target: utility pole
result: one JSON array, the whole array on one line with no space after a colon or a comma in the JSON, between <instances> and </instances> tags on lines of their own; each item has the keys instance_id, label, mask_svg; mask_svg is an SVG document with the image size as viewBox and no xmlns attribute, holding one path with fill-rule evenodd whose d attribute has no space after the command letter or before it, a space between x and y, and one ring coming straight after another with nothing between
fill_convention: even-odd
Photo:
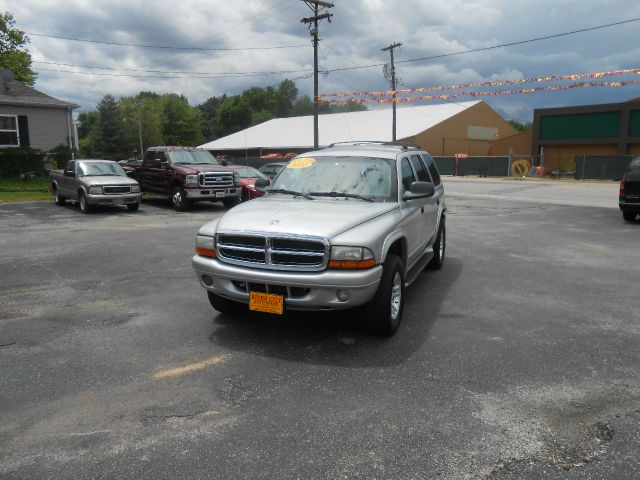
<instances>
[{"instance_id":1,"label":"utility pole","mask_svg":"<svg viewBox=\"0 0 640 480\"><path fill-rule=\"evenodd\" d=\"M335 7L333 3L320 0L302 0L313 11L314 16L301 19L301 23L305 23L309 25L311 35L313 40L314 54L314 99L313 103L314 107L314 149L319 148L319 133L318 122L319 108L318 99L319 95L318 86L318 21L326 19L330 22L333 14L326 13L320 14L321 9L327 9Z\"/></svg>"},{"instance_id":2,"label":"utility pole","mask_svg":"<svg viewBox=\"0 0 640 480\"><path fill-rule=\"evenodd\" d=\"M392 141L395 142L396 140L396 80L394 60L394 49L401 46L403 44L398 42L381 49L381 51L390 51L390 60L391 72L390 87L393 93L392 94L393 103L392 108L392 112L393 117L392 124Z\"/></svg>"}]
</instances>

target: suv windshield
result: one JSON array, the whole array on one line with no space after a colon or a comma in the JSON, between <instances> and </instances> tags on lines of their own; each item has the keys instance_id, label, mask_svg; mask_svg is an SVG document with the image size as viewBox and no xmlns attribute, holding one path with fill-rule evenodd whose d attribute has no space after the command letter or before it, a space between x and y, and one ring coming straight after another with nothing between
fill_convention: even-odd
<instances>
[{"instance_id":1,"label":"suv windshield","mask_svg":"<svg viewBox=\"0 0 640 480\"><path fill-rule=\"evenodd\" d=\"M397 188L396 165L395 161L391 159L355 156L320 156L322 157L306 158L300 157L293 160L281 171L272 184L268 191L273 190L293 191L314 196L339 200L357 199L361 197L365 200L384 202L389 201L397 202Z\"/></svg>"},{"instance_id":2,"label":"suv windshield","mask_svg":"<svg viewBox=\"0 0 640 480\"><path fill-rule=\"evenodd\" d=\"M218 163L211 153L205 150L174 150L176 151L167 152L173 164L191 164L214 165L218 165Z\"/></svg>"},{"instance_id":3,"label":"suv windshield","mask_svg":"<svg viewBox=\"0 0 640 480\"><path fill-rule=\"evenodd\" d=\"M126 174L122 167L116 163L112 162L79 162L79 177L88 176L126 176Z\"/></svg>"}]
</instances>

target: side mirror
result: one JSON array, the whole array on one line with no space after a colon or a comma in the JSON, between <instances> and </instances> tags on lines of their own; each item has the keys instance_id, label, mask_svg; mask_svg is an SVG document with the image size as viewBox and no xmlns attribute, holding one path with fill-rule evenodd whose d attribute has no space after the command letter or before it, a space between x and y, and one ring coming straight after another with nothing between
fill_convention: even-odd
<instances>
[{"instance_id":1,"label":"side mirror","mask_svg":"<svg viewBox=\"0 0 640 480\"><path fill-rule=\"evenodd\" d=\"M430 182L420 181L416 181L411 184L409 191L404 193L403 200L411 200L421 198L427 198L433 196L435 192L435 186Z\"/></svg>"},{"instance_id":2,"label":"side mirror","mask_svg":"<svg viewBox=\"0 0 640 480\"><path fill-rule=\"evenodd\" d=\"M261 193L264 193L269 186L271 182L267 179L259 178L255 180L255 190Z\"/></svg>"}]
</instances>

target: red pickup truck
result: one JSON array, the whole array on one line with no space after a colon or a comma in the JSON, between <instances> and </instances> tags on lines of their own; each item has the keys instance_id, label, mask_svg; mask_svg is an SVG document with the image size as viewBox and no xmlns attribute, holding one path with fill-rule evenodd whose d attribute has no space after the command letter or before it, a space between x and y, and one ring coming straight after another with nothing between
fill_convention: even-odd
<instances>
[{"instance_id":1,"label":"red pickup truck","mask_svg":"<svg viewBox=\"0 0 640 480\"><path fill-rule=\"evenodd\" d=\"M222 201L225 207L231 207L240 202L241 189L239 174L231 169L220 164L210 152L190 147L168 146L148 147L142 162L137 165L128 165L124 166L130 176L139 182L143 191L168 197L175 210L185 210L195 201Z\"/></svg>"}]
</instances>

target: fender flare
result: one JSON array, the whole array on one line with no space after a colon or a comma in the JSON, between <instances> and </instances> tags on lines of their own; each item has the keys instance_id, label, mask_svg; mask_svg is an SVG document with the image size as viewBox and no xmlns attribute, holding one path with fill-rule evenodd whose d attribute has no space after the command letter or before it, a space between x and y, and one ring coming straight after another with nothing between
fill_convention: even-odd
<instances>
[{"instance_id":1,"label":"fender flare","mask_svg":"<svg viewBox=\"0 0 640 480\"><path fill-rule=\"evenodd\" d=\"M401 259L404 265L406 265L407 258L407 253L406 236L403 230L398 229L389 233L384 240L380 260L381 263L384 263L387 257L389 251L392 245L399 241L401 242Z\"/></svg>"}]
</instances>

